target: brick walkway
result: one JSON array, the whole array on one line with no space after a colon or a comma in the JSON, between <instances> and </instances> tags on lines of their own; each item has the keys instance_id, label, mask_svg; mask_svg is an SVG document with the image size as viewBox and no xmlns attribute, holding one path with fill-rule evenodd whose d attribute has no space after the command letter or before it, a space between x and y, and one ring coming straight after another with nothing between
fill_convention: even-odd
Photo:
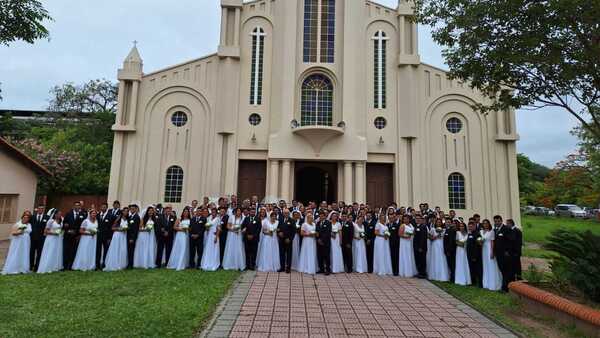
<instances>
[{"instance_id":1,"label":"brick walkway","mask_svg":"<svg viewBox=\"0 0 600 338\"><path fill-rule=\"evenodd\" d=\"M427 281L415 279L405 279L394 277L382 277L366 274L340 274L328 276L311 276L300 274L257 273L252 280L245 276L245 300L240 301L239 312L236 320L226 316L226 324L234 324L231 332L223 331L218 318L206 335L214 337L222 336L241 337L333 337L358 336L425 337L514 337L511 333ZM216 326L221 331L214 331Z\"/></svg>"}]
</instances>

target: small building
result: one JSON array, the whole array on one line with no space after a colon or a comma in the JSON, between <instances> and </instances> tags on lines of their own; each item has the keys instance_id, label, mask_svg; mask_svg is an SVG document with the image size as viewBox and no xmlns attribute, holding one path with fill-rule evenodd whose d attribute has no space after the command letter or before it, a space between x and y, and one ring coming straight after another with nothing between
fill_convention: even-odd
<instances>
[{"instance_id":1,"label":"small building","mask_svg":"<svg viewBox=\"0 0 600 338\"><path fill-rule=\"evenodd\" d=\"M0 136L0 240L8 239L10 234L10 228L18 219L23 211L27 209L32 210L34 207L38 179L38 175L52 175L46 168L12 145Z\"/></svg>"}]
</instances>

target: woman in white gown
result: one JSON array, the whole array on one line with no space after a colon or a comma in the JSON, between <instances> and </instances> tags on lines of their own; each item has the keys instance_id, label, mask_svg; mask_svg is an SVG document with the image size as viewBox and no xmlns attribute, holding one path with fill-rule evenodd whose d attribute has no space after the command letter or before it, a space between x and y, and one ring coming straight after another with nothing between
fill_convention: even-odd
<instances>
[{"instance_id":1,"label":"woman in white gown","mask_svg":"<svg viewBox=\"0 0 600 338\"><path fill-rule=\"evenodd\" d=\"M223 270L237 270L241 271L245 270L246 266L245 249L244 250L243 236L241 232L242 223L244 219L241 208L234 208L233 215L229 217L227 226L228 230L223 261Z\"/></svg>"},{"instance_id":2,"label":"woman in white gown","mask_svg":"<svg viewBox=\"0 0 600 338\"><path fill-rule=\"evenodd\" d=\"M365 235L364 218L362 215L358 217L356 223L354 223L354 236L352 246L353 271L359 273L367 273L368 269L366 253Z\"/></svg>"},{"instance_id":3,"label":"woman in white gown","mask_svg":"<svg viewBox=\"0 0 600 338\"><path fill-rule=\"evenodd\" d=\"M151 269L155 267L157 245L156 244L155 229L158 223L156 212L153 206L148 206L143 216L142 221L140 224L140 230L136 242L134 253L134 268Z\"/></svg>"},{"instance_id":4,"label":"woman in white gown","mask_svg":"<svg viewBox=\"0 0 600 338\"><path fill-rule=\"evenodd\" d=\"M435 281L440 281L445 282L449 281L449 274L447 260L444 251L444 244L443 240L444 236L444 225L442 219L435 219L435 223L430 230L431 246L430 251L430 257L427 269L428 279Z\"/></svg>"},{"instance_id":5,"label":"woman in white gown","mask_svg":"<svg viewBox=\"0 0 600 338\"><path fill-rule=\"evenodd\" d=\"M496 291L501 289L502 285L502 276L499 270L494 254L494 248L495 234L489 220L486 219L482 221L482 226L481 235L483 239L482 259L483 263L483 288Z\"/></svg>"},{"instance_id":6,"label":"woman in white gown","mask_svg":"<svg viewBox=\"0 0 600 338\"><path fill-rule=\"evenodd\" d=\"M376 236L374 246L373 273L381 276L384 275L391 275L393 274L391 261L389 239L390 235L388 227L386 224L386 215L381 214L375 228L375 234Z\"/></svg>"},{"instance_id":7,"label":"woman in white gown","mask_svg":"<svg viewBox=\"0 0 600 338\"><path fill-rule=\"evenodd\" d=\"M315 274L317 270L318 263L317 259L316 246L316 242L315 238L316 234L316 226L313 215L309 212L306 216L306 220L301 228L302 238L303 236L302 246L300 250L300 256L297 271L308 274Z\"/></svg>"},{"instance_id":8,"label":"woman in white gown","mask_svg":"<svg viewBox=\"0 0 600 338\"><path fill-rule=\"evenodd\" d=\"M117 271L125 269L128 263L127 250L127 232L129 225L128 219L129 217L129 209L125 206L121 211L120 218L116 220L112 227L113 235L110 243L105 262L105 267L103 271Z\"/></svg>"},{"instance_id":9,"label":"woman in white gown","mask_svg":"<svg viewBox=\"0 0 600 338\"><path fill-rule=\"evenodd\" d=\"M217 213L217 209L213 207L211 210L211 215L207 218L207 222L205 223L206 229L204 237L204 248L200 268L205 271L216 271L220 265L220 247L219 238L221 231L220 226L221 220Z\"/></svg>"},{"instance_id":10,"label":"woman in white gown","mask_svg":"<svg viewBox=\"0 0 600 338\"><path fill-rule=\"evenodd\" d=\"M87 219L85 219L81 225L80 230L81 237L79 243L76 255L73 264L73 270L86 271L96 270L96 262L95 264L97 239L96 237L98 230L97 212L93 210L90 211Z\"/></svg>"},{"instance_id":11,"label":"woman in white gown","mask_svg":"<svg viewBox=\"0 0 600 338\"><path fill-rule=\"evenodd\" d=\"M170 257L167 265L167 269L173 269L179 271L186 269L189 262L189 238L188 233L191 221L190 209L187 206L183 211L179 220L177 220L174 226L175 236L174 242Z\"/></svg>"},{"instance_id":12,"label":"woman in white gown","mask_svg":"<svg viewBox=\"0 0 600 338\"><path fill-rule=\"evenodd\" d=\"M37 273L48 273L63 270L63 248L62 213L57 210L52 219L48 221L44 232L46 236L38 269Z\"/></svg>"},{"instance_id":13,"label":"woman in white gown","mask_svg":"<svg viewBox=\"0 0 600 338\"><path fill-rule=\"evenodd\" d=\"M456 245L457 243L456 251L455 280L455 284L462 285L471 285L471 279L466 250L466 243L468 238L468 234L464 223L460 222L456 235Z\"/></svg>"},{"instance_id":14,"label":"woman in white gown","mask_svg":"<svg viewBox=\"0 0 600 338\"><path fill-rule=\"evenodd\" d=\"M342 224L339 220L339 214L335 211L330 214L330 219L332 232L331 239L331 273L340 273L345 272L342 250L341 245L342 228Z\"/></svg>"},{"instance_id":15,"label":"woman in white gown","mask_svg":"<svg viewBox=\"0 0 600 338\"><path fill-rule=\"evenodd\" d=\"M259 252L257 258L257 270L263 272L276 272L280 269L279 248L278 238L275 234L278 227L278 222L276 212L271 212L268 218L263 221L262 228L262 235L259 244Z\"/></svg>"},{"instance_id":16,"label":"woman in white gown","mask_svg":"<svg viewBox=\"0 0 600 338\"><path fill-rule=\"evenodd\" d=\"M8 253L2 273L4 275L12 274L29 273L30 271L30 251L31 243L30 234L32 230L30 222L31 215L27 212L22 215L21 220L14 224L11 230L10 245Z\"/></svg>"},{"instance_id":17,"label":"woman in white gown","mask_svg":"<svg viewBox=\"0 0 600 338\"><path fill-rule=\"evenodd\" d=\"M298 269L300 256L301 244L302 232L301 230L303 223L301 211L295 210L292 213L292 217L295 221L296 231L296 235L293 240L292 245L292 261L291 268L292 270L299 271Z\"/></svg>"},{"instance_id":18,"label":"woman in white gown","mask_svg":"<svg viewBox=\"0 0 600 338\"><path fill-rule=\"evenodd\" d=\"M414 255L413 242L414 234L415 230L412 224L410 224L409 217L404 215L403 220L403 224L399 227L398 232L400 238L399 251L399 276L413 278L417 273L416 264Z\"/></svg>"}]
</instances>

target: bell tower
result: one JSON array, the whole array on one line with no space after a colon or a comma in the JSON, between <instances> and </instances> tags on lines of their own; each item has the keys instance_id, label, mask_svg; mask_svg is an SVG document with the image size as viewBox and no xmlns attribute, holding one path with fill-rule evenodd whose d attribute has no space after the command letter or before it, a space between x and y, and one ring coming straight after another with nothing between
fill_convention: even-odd
<instances>
[{"instance_id":1,"label":"bell tower","mask_svg":"<svg viewBox=\"0 0 600 338\"><path fill-rule=\"evenodd\" d=\"M416 66L420 64L420 58L418 48L418 37L417 24L414 20L414 16L415 4L413 0L398 0L398 9L397 9L399 33L399 51L398 62L400 66L409 65Z\"/></svg>"}]
</instances>

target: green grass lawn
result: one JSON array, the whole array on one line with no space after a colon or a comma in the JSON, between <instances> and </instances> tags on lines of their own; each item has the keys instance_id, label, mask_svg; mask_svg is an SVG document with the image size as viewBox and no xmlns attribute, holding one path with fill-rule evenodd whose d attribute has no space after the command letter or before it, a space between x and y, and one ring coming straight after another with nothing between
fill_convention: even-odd
<instances>
[{"instance_id":1,"label":"green grass lawn","mask_svg":"<svg viewBox=\"0 0 600 338\"><path fill-rule=\"evenodd\" d=\"M216 306L238 276L238 272L222 271L211 273L194 270L188 270L179 272L163 270L133 270L118 272L67 272L43 275L0 276L0 337L52 337L93 336L130 337L148 336L161 337L189 337L206 323Z\"/></svg>"},{"instance_id":2,"label":"green grass lawn","mask_svg":"<svg viewBox=\"0 0 600 338\"><path fill-rule=\"evenodd\" d=\"M461 286L451 283L431 282L456 298L462 301L492 319L524 337L538 337L543 338L547 337L550 332L556 336L573 337L585 337L572 326L562 326L553 321L546 318L539 317L523 312L519 301L508 294L499 292L495 292L470 286Z\"/></svg>"},{"instance_id":3,"label":"green grass lawn","mask_svg":"<svg viewBox=\"0 0 600 338\"><path fill-rule=\"evenodd\" d=\"M581 231L590 230L596 234L600 234L600 225L597 221L577 219L566 217L554 217L538 216L522 215L522 225L524 240L525 242L529 242L543 244L552 231L556 229L577 230Z\"/></svg>"}]
</instances>

